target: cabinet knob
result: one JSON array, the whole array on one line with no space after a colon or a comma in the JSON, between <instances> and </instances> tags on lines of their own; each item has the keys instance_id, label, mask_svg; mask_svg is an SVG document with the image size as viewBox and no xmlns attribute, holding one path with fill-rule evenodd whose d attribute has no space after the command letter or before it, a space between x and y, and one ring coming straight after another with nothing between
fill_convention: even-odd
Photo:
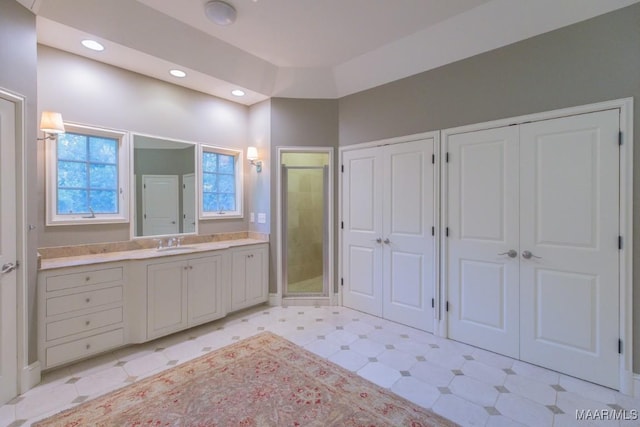
<instances>
[{"instance_id":1,"label":"cabinet knob","mask_svg":"<svg viewBox=\"0 0 640 427\"><path fill-rule=\"evenodd\" d=\"M86 298L85 301L86 303L90 303L91 299L90 298Z\"/></svg>"},{"instance_id":2,"label":"cabinet knob","mask_svg":"<svg viewBox=\"0 0 640 427\"><path fill-rule=\"evenodd\" d=\"M89 326L91 322L88 320L85 322L85 326Z\"/></svg>"},{"instance_id":3,"label":"cabinet knob","mask_svg":"<svg viewBox=\"0 0 640 427\"><path fill-rule=\"evenodd\" d=\"M90 276L86 276L85 279L86 282L90 281Z\"/></svg>"},{"instance_id":4,"label":"cabinet knob","mask_svg":"<svg viewBox=\"0 0 640 427\"><path fill-rule=\"evenodd\" d=\"M91 347L91 345L90 344L86 344L86 348L88 351Z\"/></svg>"}]
</instances>

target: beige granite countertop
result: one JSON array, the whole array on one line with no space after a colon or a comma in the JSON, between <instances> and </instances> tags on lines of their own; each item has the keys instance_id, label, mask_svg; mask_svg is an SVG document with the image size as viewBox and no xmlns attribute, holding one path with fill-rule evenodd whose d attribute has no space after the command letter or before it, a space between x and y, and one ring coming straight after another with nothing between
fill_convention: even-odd
<instances>
[{"instance_id":1,"label":"beige granite countertop","mask_svg":"<svg viewBox=\"0 0 640 427\"><path fill-rule=\"evenodd\" d=\"M103 263L133 260L140 260L190 254L209 251L221 250L234 247L258 244L267 242L264 240L252 238L245 238L222 241L209 242L203 243L185 244L176 248L167 248L160 250L153 248L130 250L62 257L41 259L40 270L47 270L68 267L89 265Z\"/></svg>"}]
</instances>

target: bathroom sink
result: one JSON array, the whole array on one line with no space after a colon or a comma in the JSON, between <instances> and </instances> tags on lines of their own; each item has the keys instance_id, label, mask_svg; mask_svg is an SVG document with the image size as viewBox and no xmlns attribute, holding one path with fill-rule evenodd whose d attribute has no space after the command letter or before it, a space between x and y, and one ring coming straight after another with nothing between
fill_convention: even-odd
<instances>
[{"instance_id":1,"label":"bathroom sink","mask_svg":"<svg viewBox=\"0 0 640 427\"><path fill-rule=\"evenodd\" d=\"M156 248L157 253L158 252L172 252L177 251L175 252L184 251L193 250L193 246L171 246L173 247L168 247Z\"/></svg>"}]
</instances>

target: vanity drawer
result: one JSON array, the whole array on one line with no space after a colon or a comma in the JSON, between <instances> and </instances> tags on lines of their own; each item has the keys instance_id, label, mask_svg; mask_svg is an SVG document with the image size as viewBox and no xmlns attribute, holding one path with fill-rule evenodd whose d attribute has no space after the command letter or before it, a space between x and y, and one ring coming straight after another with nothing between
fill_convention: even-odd
<instances>
[{"instance_id":1,"label":"vanity drawer","mask_svg":"<svg viewBox=\"0 0 640 427\"><path fill-rule=\"evenodd\" d=\"M123 290L122 286L118 286L109 288L57 297L46 299L46 315L50 316L103 305L122 301L123 295Z\"/></svg>"},{"instance_id":2,"label":"vanity drawer","mask_svg":"<svg viewBox=\"0 0 640 427\"><path fill-rule=\"evenodd\" d=\"M112 268L60 275L56 276L50 276L46 278L46 291L54 291L88 285L92 285L111 282L122 281L123 277L123 267L118 267L116 268Z\"/></svg>"},{"instance_id":3,"label":"vanity drawer","mask_svg":"<svg viewBox=\"0 0 640 427\"><path fill-rule=\"evenodd\" d=\"M112 309L91 313L86 315L49 323L46 326L46 340L49 341L83 332L89 331L106 326L119 323L123 321L123 307L118 307Z\"/></svg>"},{"instance_id":4,"label":"vanity drawer","mask_svg":"<svg viewBox=\"0 0 640 427\"><path fill-rule=\"evenodd\" d=\"M124 329L119 329L92 336L67 343L51 347L46 349L46 367L50 367L95 354L124 344Z\"/></svg>"}]
</instances>

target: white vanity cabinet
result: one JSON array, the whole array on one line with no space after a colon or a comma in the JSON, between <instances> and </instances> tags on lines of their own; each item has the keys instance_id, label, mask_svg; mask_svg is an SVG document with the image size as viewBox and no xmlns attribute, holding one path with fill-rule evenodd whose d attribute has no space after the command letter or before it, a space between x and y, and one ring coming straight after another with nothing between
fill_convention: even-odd
<instances>
[{"instance_id":1,"label":"white vanity cabinet","mask_svg":"<svg viewBox=\"0 0 640 427\"><path fill-rule=\"evenodd\" d=\"M231 249L231 285L230 289L231 301L231 311L237 310L266 302L268 299L268 244L259 244L248 247L240 247Z\"/></svg>"},{"instance_id":2,"label":"white vanity cabinet","mask_svg":"<svg viewBox=\"0 0 640 427\"><path fill-rule=\"evenodd\" d=\"M146 284L147 298L147 339L152 339L225 316L222 293L223 255L213 255L172 261L156 262L147 264Z\"/></svg>"},{"instance_id":3,"label":"white vanity cabinet","mask_svg":"<svg viewBox=\"0 0 640 427\"><path fill-rule=\"evenodd\" d=\"M53 367L124 345L126 341L125 327L124 286L126 271L126 263L109 263L86 267L72 267L41 272L38 278L38 341L39 357L44 369Z\"/></svg>"},{"instance_id":4,"label":"white vanity cabinet","mask_svg":"<svg viewBox=\"0 0 640 427\"><path fill-rule=\"evenodd\" d=\"M266 302L268 298L268 243L237 242L233 247L218 247L204 250L200 247L176 249L174 253L151 250L118 254L122 257L114 261L114 255L108 255L109 261L97 261L89 256L85 259L74 258L71 262L93 262L82 266L66 266L63 258L56 259L47 266L43 259L43 268L38 275L38 355L44 370L107 351L127 344L141 343L223 317L229 312Z\"/></svg>"}]
</instances>

